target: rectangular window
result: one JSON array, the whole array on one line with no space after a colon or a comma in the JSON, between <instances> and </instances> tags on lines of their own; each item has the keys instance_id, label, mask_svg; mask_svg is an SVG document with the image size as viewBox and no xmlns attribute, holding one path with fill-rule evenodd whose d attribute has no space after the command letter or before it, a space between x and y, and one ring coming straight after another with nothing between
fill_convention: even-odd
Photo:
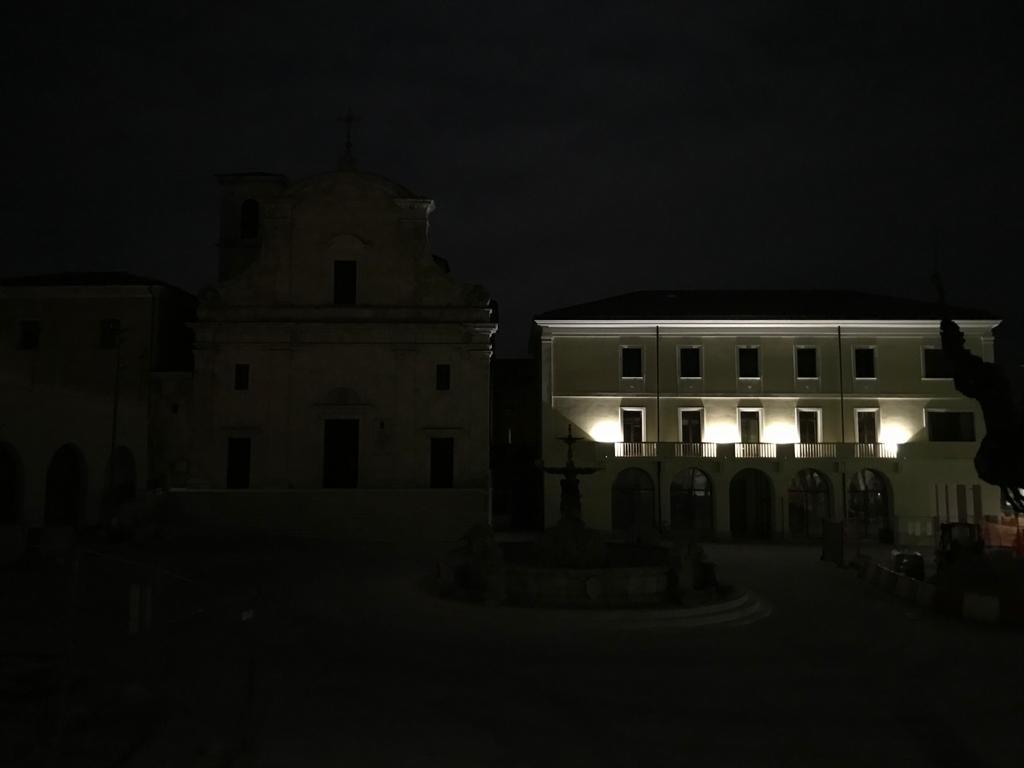
<instances>
[{"instance_id":1,"label":"rectangular window","mask_svg":"<svg viewBox=\"0 0 1024 768\"><path fill-rule=\"evenodd\" d=\"M234 389L240 391L249 389L249 380L250 366L247 364L236 364L234 368Z\"/></svg>"},{"instance_id":2,"label":"rectangular window","mask_svg":"<svg viewBox=\"0 0 1024 768\"><path fill-rule=\"evenodd\" d=\"M936 442L970 442L976 440L975 433L974 416L972 412L934 411L926 411L926 422L929 440Z\"/></svg>"},{"instance_id":3,"label":"rectangular window","mask_svg":"<svg viewBox=\"0 0 1024 768\"><path fill-rule=\"evenodd\" d=\"M756 410L739 410L740 441L743 443L761 443L761 422L760 411Z\"/></svg>"},{"instance_id":4,"label":"rectangular window","mask_svg":"<svg viewBox=\"0 0 1024 768\"><path fill-rule=\"evenodd\" d=\"M820 440L820 412L816 409L798 409L797 413L799 437L801 443L818 443Z\"/></svg>"},{"instance_id":5,"label":"rectangular window","mask_svg":"<svg viewBox=\"0 0 1024 768\"><path fill-rule=\"evenodd\" d=\"M683 443L694 444L702 442L702 413L701 409L680 409L680 433L679 442Z\"/></svg>"},{"instance_id":6,"label":"rectangular window","mask_svg":"<svg viewBox=\"0 0 1024 768\"><path fill-rule=\"evenodd\" d=\"M338 305L352 305L356 303L356 261L334 261L334 267L333 304Z\"/></svg>"},{"instance_id":7,"label":"rectangular window","mask_svg":"<svg viewBox=\"0 0 1024 768\"><path fill-rule=\"evenodd\" d=\"M878 443L878 410L856 410L857 439L859 443Z\"/></svg>"},{"instance_id":8,"label":"rectangular window","mask_svg":"<svg viewBox=\"0 0 1024 768\"><path fill-rule=\"evenodd\" d=\"M681 347L679 350L679 374L680 378L691 379L699 379L702 377L701 366L701 351L700 347Z\"/></svg>"},{"instance_id":9,"label":"rectangular window","mask_svg":"<svg viewBox=\"0 0 1024 768\"><path fill-rule=\"evenodd\" d=\"M450 390L451 380L451 368L450 364L437 364L435 374L435 388L439 391L446 391Z\"/></svg>"},{"instance_id":10,"label":"rectangular window","mask_svg":"<svg viewBox=\"0 0 1024 768\"><path fill-rule=\"evenodd\" d=\"M323 448L323 488L355 488L358 484L359 433L359 419L327 419L324 423Z\"/></svg>"},{"instance_id":11,"label":"rectangular window","mask_svg":"<svg viewBox=\"0 0 1024 768\"><path fill-rule=\"evenodd\" d=\"M797 379L818 379L817 353L817 349L812 347L801 347L796 350Z\"/></svg>"},{"instance_id":12,"label":"rectangular window","mask_svg":"<svg viewBox=\"0 0 1024 768\"><path fill-rule=\"evenodd\" d=\"M643 365L642 348L638 347L623 347L621 350L621 378L643 378Z\"/></svg>"},{"instance_id":13,"label":"rectangular window","mask_svg":"<svg viewBox=\"0 0 1024 768\"><path fill-rule=\"evenodd\" d=\"M738 368L739 378L744 378L753 379L760 378L759 355L759 348L755 347L742 347L738 349Z\"/></svg>"},{"instance_id":14,"label":"rectangular window","mask_svg":"<svg viewBox=\"0 0 1024 768\"><path fill-rule=\"evenodd\" d=\"M953 379L952 370L946 355L942 349L927 348L923 350L923 378L928 379Z\"/></svg>"},{"instance_id":15,"label":"rectangular window","mask_svg":"<svg viewBox=\"0 0 1024 768\"><path fill-rule=\"evenodd\" d=\"M860 379L876 379L876 373L875 349L870 347L854 348L854 362L855 378Z\"/></svg>"},{"instance_id":16,"label":"rectangular window","mask_svg":"<svg viewBox=\"0 0 1024 768\"><path fill-rule=\"evenodd\" d=\"M18 325L17 349L22 350L35 350L39 348L41 335L41 325L39 321L33 320L21 320Z\"/></svg>"},{"instance_id":17,"label":"rectangular window","mask_svg":"<svg viewBox=\"0 0 1024 768\"><path fill-rule=\"evenodd\" d=\"M632 443L644 442L645 432L645 413L643 408L621 408L621 417L622 436L623 442Z\"/></svg>"},{"instance_id":18,"label":"rectangular window","mask_svg":"<svg viewBox=\"0 0 1024 768\"><path fill-rule=\"evenodd\" d=\"M228 437L227 454L226 487L230 489L242 489L250 487L251 453L251 439L247 437Z\"/></svg>"},{"instance_id":19,"label":"rectangular window","mask_svg":"<svg viewBox=\"0 0 1024 768\"><path fill-rule=\"evenodd\" d=\"M120 321L115 318L106 318L100 321L99 342L100 349L113 349L117 347L121 331Z\"/></svg>"},{"instance_id":20,"label":"rectangular window","mask_svg":"<svg viewBox=\"0 0 1024 768\"><path fill-rule=\"evenodd\" d=\"M454 484L454 437L432 437L430 441L430 488L451 488Z\"/></svg>"}]
</instances>

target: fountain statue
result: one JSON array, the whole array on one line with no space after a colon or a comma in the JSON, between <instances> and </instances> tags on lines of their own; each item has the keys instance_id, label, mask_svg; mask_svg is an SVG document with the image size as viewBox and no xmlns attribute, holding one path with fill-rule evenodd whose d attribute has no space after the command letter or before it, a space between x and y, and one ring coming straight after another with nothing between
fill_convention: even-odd
<instances>
[{"instance_id":1,"label":"fountain statue","mask_svg":"<svg viewBox=\"0 0 1024 768\"><path fill-rule=\"evenodd\" d=\"M542 467L545 472L562 476L559 508L562 521L568 519L578 521L582 527L581 500L578 477L593 474L601 469L594 467L578 467L574 464L572 445L584 439L572 435L572 427L570 423L567 430L567 435L558 439L567 445L567 456L564 467Z\"/></svg>"},{"instance_id":2,"label":"fountain statue","mask_svg":"<svg viewBox=\"0 0 1024 768\"><path fill-rule=\"evenodd\" d=\"M974 460L977 475L984 481L1001 487L1016 513L1024 513L1024 414L1015 407L1013 387L1004 373L993 363L987 362L967 349L964 334L947 309L942 281L936 272L934 278L942 311L940 331L943 350L952 367L954 384L957 390L965 396L977 400L982 410L986 431Z\"/></svg>"},{"instance_id":3,"label":"fountain statue","mask_svg":"<svg viewBox=\"0 0 1024 768\"><path fill-rule=\"evenodd\" d=\"M573 444L583 439L573 435L570 424L566 436L558 439L567 445L567 456L563 467L546 467L540 462L541 468L547 473L561 476L560 487L560 518L556 525L546 530L538 543L539 556L547 565L577 567L604 565L607 555L604 539L595 531L588 529L583 522L579 478L600 471L600 467L577 467L573 457Z\"/></svg>"}]
</instances>

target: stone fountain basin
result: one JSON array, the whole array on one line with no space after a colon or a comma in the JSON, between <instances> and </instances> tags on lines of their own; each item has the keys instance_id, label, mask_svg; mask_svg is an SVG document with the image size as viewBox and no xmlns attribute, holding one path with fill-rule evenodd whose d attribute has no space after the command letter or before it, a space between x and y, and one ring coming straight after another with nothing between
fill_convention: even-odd
<instances>
[{"instance_id":1,"label":"stone fountain basin","mask_svg":"<svg viewBox=\"0 0 1024 768\"><path fill-rule=\"evenodd\" d=\"M669 571L668 566L632 566L589 568L567 568L520 564L507 564L505 573L507 601L516 604L567 607L588 607L601 608L647 606L666 603L668 599Z\"/></svg>"}]
</instances>

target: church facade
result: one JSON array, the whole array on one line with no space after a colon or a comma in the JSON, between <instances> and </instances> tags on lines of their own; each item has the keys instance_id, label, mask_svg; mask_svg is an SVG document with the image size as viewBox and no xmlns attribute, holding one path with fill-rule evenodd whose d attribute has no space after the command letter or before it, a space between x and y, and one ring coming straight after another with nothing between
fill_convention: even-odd
<instances>
[{"instance_id":1,"label":"church facade","mask_svg":"<svg viewBox=\"0 0 1024 768\"><path fill-rule=\"evenodd\" d=\"M1000 514L1000 491L978 479L972 462L985 427L977 404L956 392L940 346L938 306L843 291L644 291L548 312L536 318L541 371L544 464L555 467L564 461L565 447L558 439L569 429L593 442L577 448L577 460L603 469L582 481L584 519L590 525L631 537L656 528L718 539L811 539L820 537L827 521L854 520L862 536L882 542L931 543L940 521L983 522ZM954 310L971 350L987 361L993 358L993 330L999 321L982 311ZM558 520L558 478L546 479L545 512L547 525Z\"/></svg>"},{"instance_id":2,"label":"church facade","mask_svg":"<svg viewBox=\"0 0 1024 768\"><path fill-rule=\"evenodd\" d=\"M391 531L453 538L475 522L489 522L489 374L497 308L482 288L456 281L445 262L430 251L429 219L434 203L380 176L346 169L294 182L270 173L222 175L219 282L200 297L195 334L191 467L187 490L179 492L177 503L207 515L263 516L270 527L333 526L361 535L389 537Z\"/></svg>"}]
</instances>

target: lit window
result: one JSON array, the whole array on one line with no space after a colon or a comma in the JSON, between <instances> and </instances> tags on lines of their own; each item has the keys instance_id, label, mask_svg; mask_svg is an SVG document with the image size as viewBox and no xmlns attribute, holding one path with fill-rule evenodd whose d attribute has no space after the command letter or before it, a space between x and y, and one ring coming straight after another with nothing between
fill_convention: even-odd
<instances>
[{"instance_id":1,"label":"lit window","mask_svg":"<svg viewBox=\"0 0 1024 768\"><path fill-rule=\"evenodd\" d=\"M870 347L854 349L855 378L860 379L872 379L876 378L876 370L875 349Z\"/></svg>"},{"instance_id":2,"label":"lit window","mask_svg":"<svg viewBox=\"0 0 1024 768\"><path fill-rule=\"evenodd\" d=\"M454 438L448 437L431 437L430 442L430 488L450 488L454 486Z\"/></svg>"},{"instance_id":3,"label":"lit window","mask_svg":"<svg viewBox=\"0 0 1024 768\"><path fill-rule=\"evenodd\" d=\"M356 303L356 261L334 261L334 270L333 303L337 305L352 305Z\"/></svg>"},{"instance_id":4,"label":"lit window","mask_svg":"<svg viewBox=\"0 0 1024 768\"><path fill-rule=\"evenodd\" d=\"M623 347L621 351L621 378L643 378L643 368L642 349L639 347Z\"/></svg>"},{"instance_id":5,"label":"lit window","mask_svg":"<svg viewBox=\"0 0 1024 768\"><path fill-rule=\"evenodd\" d=\"M818 378L817 352L816 348L807 347L802 347L796 349L797 378L802 379L814 379Z\"/></svg>"},{"instance_id":6,"label":"lit window","mask_svg":"<svg viewBox=\"0 0 1024 768\"><path fill-rule=\"evenodd\" d=\"M679 372L680 378L697 379L701 378L701 352L700 347L681 347L679 351Z\"/></svg>"},{"instance_id":7,"label":"lit window","mask_svg":"<svg viewBox=\"0 0 1024 768\"><path fill-rule=\"evenodd\" d=\"M759 353L759 348L755 347L742 347L738 349L738 366L739 378L760 378Z\"/></svg>"},{"instance_id":8,"label":"lit window","mask_svg":"<svg viewBox=\"0 0 1024 768\"><path fill-rule=\"evenodd\" d=\"M119 320L114 318L101 319L99 345L101 349L113 349L117 346L119 337L121 330Z\"/></svg>"},{"instance_id":9,"label":"lit window","mask_svg":"<svg viewBox=\"0 0 1024 768\"><path fill-rule=\"evenodd\" d=\"M971 442L976 439L975 435L974 414L970 412L938 411L926 411L926 420L929 440L936 442Z\"/></svg>"},{"instance_id":10,"label":"lit window","mask_svg":"<svg viewBox=\"0 0 1024 768\"><path fill-rule=\"evenodd\" d=\"M627 443L638 443L644 441L645 434L645 412L643 408L623 408L621 411L621 418L622 440Z\"/></svg>"},{"instance_id":11,"label":"lit window","mask_svg":"<svg viewBox=\"0 0 1024 768\"><path fill-rule=\"evenodd\" d=\"M923 350L923 367L924 369L923 378L928 379L949 379L953 378L952 368L946 355L942 349L928 348Z\"/></svg>"},{"instance_id":12,"label":"lit window","mask_svg":"<svg viewBox=\"0 0 1024 768\"><path fill-rule=\"evenodd\" d=\"M250 366L247 364L236 364L234 370L234 389L240 391L249 389L249 382Z\"/></svg>"},{"instance_id":13,"label":"lit window","mask_svg":"<svg viewBox=\"0 0 1024 768\"><path fill-rule=\"evenodd\" d=\"M243 239L252 239L257 237L259 233L260 217L259 202L253 199L246 199L242 205L240 215L240 237Z\"/></svg>"},{"instance_id":14,"label":"lit window","mask_svg":"<svg viewBox=\"0 0 1024 768\"><path fill-rule=\"evenodd\" d=\"M703 441L702 428L702 413L700 409L680 409L679 417L680 419L680 435L679 442L691 444L701 443Z\"/></svg>"},{"instance_id":15,"label":"lit window","mask_svg":"<svg viewBox=\"0 0 1024 768\"><path fill-rule=\"evenodd\" d=\"M451 380L451 366L448 364L440 364L436 365L435 380L436 391L446 391L450 390Z\"/></svg>"},{"instance_id":16,"label":"lit window","mask_svg":"<svg viewBox=\"0 0 1024 768\"><path fill-rule=\"evenodd\" d=\"M864 444L871 444L878 443L878 411L870 409L856 410L857 442Z\"/></svg>"},{"instance_id":17,"label":"lit window","mask_svg":"<svg viewBox=\"0 0 1024 768\"><path fill-rule=\"evenodd\" d=\"M41 325L39 321L33 320L21 320L18 326L17 349L22 350L35 350L39 348L41 335Z\"/></svg>"},{"instance_id":18,"label":"lit window","mask_svg":"<svg viewBox=\"0 0 1024 768\"><path fill-rule=\"evenodd\" d=\"M818 410L814 409L797 409L799 438L801 443L818 443L820 432L820 414Z\"/></svg>"}]
</instances>

